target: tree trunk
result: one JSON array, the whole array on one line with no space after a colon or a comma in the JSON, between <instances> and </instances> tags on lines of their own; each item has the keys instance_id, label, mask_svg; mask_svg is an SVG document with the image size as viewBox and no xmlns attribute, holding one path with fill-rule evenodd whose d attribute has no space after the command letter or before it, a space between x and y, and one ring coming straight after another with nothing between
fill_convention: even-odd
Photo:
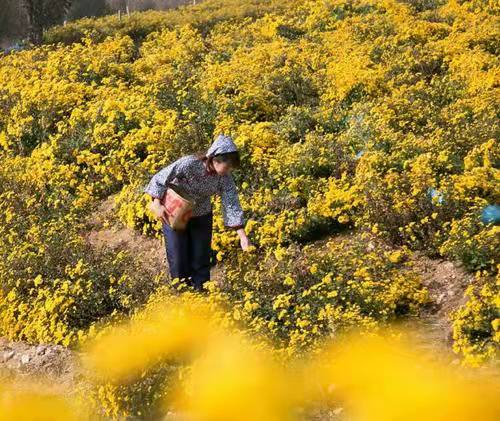
<instances>
[{"instance_id":1,"label":"tree trunk","mask_svg":"<svg viewBox=\"0 0 500 421\"><path fill-rule=\"evenodd\" d=\"M39 45L42 43L43 35L43 29L39 26L35 24L31 25L29 30L28 37L29 42L35 45Z\"/></svg>"},{"instance_id":2,"label":"tree trunk","mask_svg":"<svg viewBox=\"0 0 500 421\"><path fill-rule=\"evenodd\" d=\"M42 41L43 29L38 20L37 17L41 11L36 7L35 0L23 0L22 4L25 9L27 17L28 27L28 41L36 45L40 45Z\"/></svg>"}]
</instances>

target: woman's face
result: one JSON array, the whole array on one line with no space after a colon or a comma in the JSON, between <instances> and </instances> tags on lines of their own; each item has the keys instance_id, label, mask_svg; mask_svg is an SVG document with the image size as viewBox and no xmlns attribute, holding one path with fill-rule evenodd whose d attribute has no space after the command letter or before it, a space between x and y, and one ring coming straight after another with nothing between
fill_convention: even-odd
<instances>
[{"instance_id":1,"label":"woman's face","mask_svg":"<svg viewBox=\"0 0 500 421\"><path fill-rule=\"evenodd\" d=\"M213 164L214 168L218 175L224 175L229 174L232 170L232 168L230 164L225 162L218 162L215 160L213 160Z\"/></svg>"}]
</instances>

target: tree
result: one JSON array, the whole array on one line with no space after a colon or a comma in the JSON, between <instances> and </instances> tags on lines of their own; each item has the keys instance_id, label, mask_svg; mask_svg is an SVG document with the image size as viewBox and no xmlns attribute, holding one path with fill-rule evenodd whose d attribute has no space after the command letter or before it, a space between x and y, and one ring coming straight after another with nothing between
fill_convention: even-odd
<instances>
[{"instance_id":1,"label":"tree","mask_svg":"<svg viewBox=\"0 0 500 421\"><path fill-rule=\"evenodd\" d=\"M68 13L68 20L72 20L77 19L88 16L102 16L106 14L109 10L105 0L73 0L72 5Z\"/></svg>"},{"instance_id":2,"label":"tree","mask_svg":"<svg viewBox=\"0 0 500 421\"><path fill-rule=\"evenodd\" d=\"M119 10L124 11L126 10L127 2L128 4L127 0L108 0L108 4L111 9L115 11Z\"/></svg>"},{"instance_id":3,"label":"tree","mask_svg":"<svg viewBox=\"0 0 500 421\"><path fill-rule=\"evenodd\" d=\"M9 45L13 40L17 39L23 35L24 29L26 27L26 23L24 15L20 9L17 0L0 0L0 44L1 46L5 40L6 45Z\"/></svg>"},{"instance_id":4,"label":"tree","mask_svg":"<svg viewBox=\"0 0 500 421\"><path fill-rule=\"evenodd\" d=\"M70 0L22 0L22 5L26 11L29 31L28 36L29 41L35 44L40 44L42 41L43 30L51 26L62 22L71 5L72 1Z\"/></svg>"}]
</instances>

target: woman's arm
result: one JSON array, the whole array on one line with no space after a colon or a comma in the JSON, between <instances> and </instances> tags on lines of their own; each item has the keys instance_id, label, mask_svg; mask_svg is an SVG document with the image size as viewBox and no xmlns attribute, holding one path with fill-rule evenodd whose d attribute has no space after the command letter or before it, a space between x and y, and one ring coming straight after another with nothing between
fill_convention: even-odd
<instances>
[{"instance_id":1,"label":"woman's arm","mask_svg":"<svg viewBox=\"0 0 500 421\"><path fill-rule=\"evenodd\" d=\"M249 240L247 236L244 228L240 228L236 230L238 234L240 239L240 244L243 250L245 250L249 249L252 245Z\"/></svg>"},{"instance_id":2,"label":"woman's arm","mask_svg":"<svg viewBox=\"0 0 500 421\"><path fill-rule=\"evenodd\" d=\"M227 174L222 177L222 186L220 192L222 204L222 210L225 227L236 230L240 238L241 247L245 250L250 246L250 244L244 228L244 213L241 207L237 190L234 180L231 174Z\"/></svg>"},{"instance_id":3,"label":"woman's arm","mask_svg":"<svg viewBox=\"0 0 500 421\"><path fill-rule=\"evenodd\" d=\"M161 199L167 189L169 183L184 170L185 162L184 157L183 157L165 167L153 175L146 187L143 190L143 192L147 193L154 199Z\"/></svg>"},{"instance_id":4,"label":"woman's arm","mask_svg":"<svg viewBox=\"0 0 500 421\"><path fill-rule=\"evenodd\" d=\"M143 192L148 194L152 197L152 202L150 205L150 210L154 213L157 218L161 219L163 223L167 223L167 217L165 208L160 201L168 187L168 184L174 180L179 174L184 173L187 165L187 157L183 157L165 167L154 175L153 176L147 185L143 190Z\"/></svg>"}]
</instances>

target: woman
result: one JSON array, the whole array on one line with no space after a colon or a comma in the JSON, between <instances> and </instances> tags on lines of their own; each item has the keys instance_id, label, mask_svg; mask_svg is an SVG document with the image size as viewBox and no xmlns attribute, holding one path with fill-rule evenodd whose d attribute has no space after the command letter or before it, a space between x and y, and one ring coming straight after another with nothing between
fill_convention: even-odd
<instances>
[{"instance_id":1,"label":"woman","mask_svg":"<svg viewBox=\"0 0 500 421\"><path fill-rule=\"evenodd\" d=\"M231 137L220 134L215 140L208 150L206 154L188 155L180 158L155 174L143 191L151 196L153 201L151 209L155 216L162 221L162 230L165 238L167 258L172 278L191 279L189 283L199 290L203 289L204 282L210 279L210 259L212 232L212 210L211 195L220 194L222 203L222 210L225 227L236 230L240 238L240 244L243 250L247 250L250 245L244 227L244 215L240 203L237 190L231 172L235 168L239 167L240 162L238 150ZM175 231L168 225L165 207L159 202L169 185L175 186L195 201L195 205L190 218L184 231Z\"/></svg>"}]
</instances>

